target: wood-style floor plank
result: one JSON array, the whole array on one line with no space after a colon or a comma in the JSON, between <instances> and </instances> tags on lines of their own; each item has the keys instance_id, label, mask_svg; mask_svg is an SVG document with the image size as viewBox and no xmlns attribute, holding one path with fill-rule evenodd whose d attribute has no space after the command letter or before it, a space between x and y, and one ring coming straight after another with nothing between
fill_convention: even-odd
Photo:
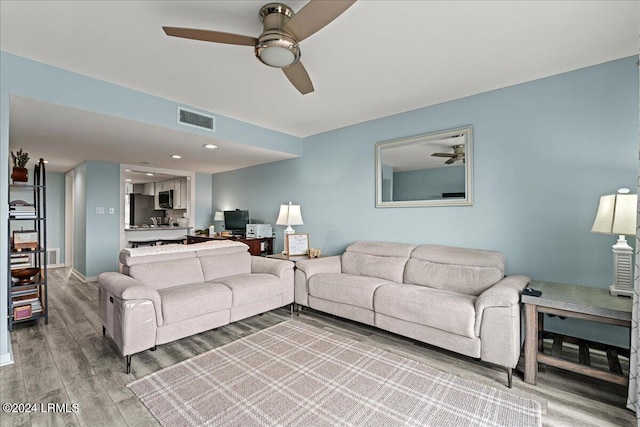
<instances>
[{"instance_id":1,"label":"wood-style floor plank","mask_svg":"<svg viewBox=\"0 0 640 427\"><path fill-rule=\"evenodd\" d=\"M111 339L103 336L98 313L98 289L96 283L82 283L66 268L50 269L50 317L48 326L41 320L15 325L11 338L15 363L0 369L0 401L5 402L24 402L78 404L78 412L57 413L11 414L0 413L0 425L33 426L47 425L92 426L158 426L157 422L144 406L126 386L131 381L291 318L288 309L280 309L160 346L154 351L145 351L133 356L131 374L126 374L124 359ZM522 379L523 365L522 358L514 377L513 389L506 389L506 372L501 368L367 326L305 308L295 319L418 361L440 370L539 402L543 408L543 426L636 426L635 414L625 408L626 392L624 387L549 367L538 373L537 385L525 384ZM592 363L609 366L604 352L601 357L593 356ZM577 358L578 349L565 346L568 357ZM551 352L552 342L548 339L544 344ZM628 373L628 361L624 361L622 369Z\"/></svg>"}]
</instances>

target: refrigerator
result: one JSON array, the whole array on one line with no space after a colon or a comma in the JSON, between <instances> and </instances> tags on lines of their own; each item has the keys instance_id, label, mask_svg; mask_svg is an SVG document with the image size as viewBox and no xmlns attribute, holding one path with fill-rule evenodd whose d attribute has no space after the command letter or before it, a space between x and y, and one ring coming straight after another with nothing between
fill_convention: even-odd
<instances>
[{"instance_id":1,"label":"refrigerator","mask_svg":"<svg viewBox=\"0 0 640 427\"><path fill-rule=\"evenodd\" d=\"M153 217L164 216L164 210L155 210L154 200L154 196L138 194L129 194L129 225L135 225L137 226L145 224L151 224L152 222L150 218Z\"/></svg>"}]
</instances>

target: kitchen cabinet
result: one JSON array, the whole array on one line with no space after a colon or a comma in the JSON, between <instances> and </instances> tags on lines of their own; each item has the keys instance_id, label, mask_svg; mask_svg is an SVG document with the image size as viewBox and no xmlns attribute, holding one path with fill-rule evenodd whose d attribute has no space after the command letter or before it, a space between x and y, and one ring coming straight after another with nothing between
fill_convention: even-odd
<instances>
[{"instance_id":1,"label":"kitchen cabinet","mask_svg":"<svg viewBox=\"0 0 640 427\"><path fill-rule=\"evenodd\" d=\"M181 178L174 181L174 209L187 209L189 192L188 189L188 182L186 178Z\"/></svg>"},{"instance_id":2,"label":"kitchen cabinet","mask_svg":"<svg viewBox=\"0 0 640 427\"><path fill-rule=\"evenodd\" d=\"M151 182L149 183L145 183L143 186L143 194L146 195L154 196L156 194L155 191L155 183Z\"/></svg>"}]
</instances>

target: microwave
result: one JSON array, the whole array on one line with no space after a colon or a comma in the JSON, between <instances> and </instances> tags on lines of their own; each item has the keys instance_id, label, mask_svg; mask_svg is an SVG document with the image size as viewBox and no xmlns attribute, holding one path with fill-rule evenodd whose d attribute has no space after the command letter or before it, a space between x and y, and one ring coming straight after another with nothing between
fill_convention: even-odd
<instances>
[{"instance_id":1,"label":"microwave","mask_svg":"<svg viewBox=\"0 0 640 427\"><path fill-rule=\"evenodd\" d=\"M160 191L159 194L159 200L158 198L160 208L173 208L173 194L174 190L167 190L165 191Z\"/></svg>"}]
</instances>

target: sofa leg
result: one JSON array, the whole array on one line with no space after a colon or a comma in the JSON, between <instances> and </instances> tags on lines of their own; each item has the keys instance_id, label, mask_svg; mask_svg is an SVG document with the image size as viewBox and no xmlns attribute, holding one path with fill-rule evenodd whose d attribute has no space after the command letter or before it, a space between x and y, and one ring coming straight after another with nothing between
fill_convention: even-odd
<instances>
[{"instance_id":1,"label":"sofa leg","mask_svg":"<svg viewBox=\"0 0 640 427\"><path fill-rule=\"evenodd\" d=\"M296 303L291 303L290 306L290 316L293 316L295 308Z\"/></svg>"},{"instance_id":2,"label":"sofa leg","mask_svg":"<svg viewBox=\"0 0 640 427\"><path fill-rule=\"evenodd\" d=\"M149 350L152 351L156 351L157 349L157 345L155 345Z\"/></svg>"},{"instance_id":3,"label":"sofa leg","mask_svg":"<svg viewBox=\"0 0 640 427\"><path fill-rule=\"evenodd\" d=\"M508 382L508 388L512 388L512 384L513 370L512 368L507 368Z\"/></svg>"},{"instance_id":4,"label":"sofa leg","mask_svg":"<svg viewBox=\"0 0 640 427\"><path fill-rule=\"evenodd\" d=\"M105 326L102 326L102 335L105 336L106 336L106 330Z\"/></svg>"},{"instance_id":5,"label":"sofa leg","mask_svg":"<svg viewBox=\"0 0 640 427\"><path fill-rule=\"evenodd\" d=\"M131 370L131 359L132 355L127 355L126 358L126 373L129 374L130 374Z\"/></svg>"}]
</instances>

